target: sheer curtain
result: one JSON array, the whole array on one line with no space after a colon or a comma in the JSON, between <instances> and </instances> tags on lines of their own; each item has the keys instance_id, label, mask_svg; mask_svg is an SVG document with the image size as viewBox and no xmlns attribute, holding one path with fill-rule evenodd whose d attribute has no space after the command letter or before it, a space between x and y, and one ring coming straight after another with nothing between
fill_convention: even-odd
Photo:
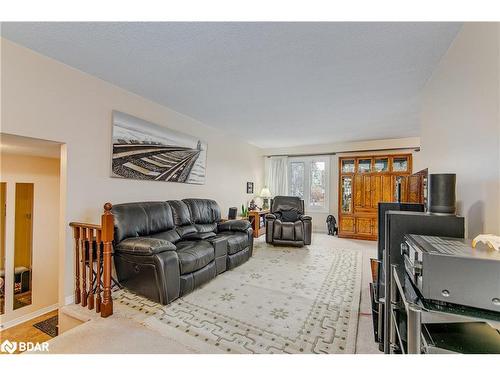
<instances>
[{"instance_id":1,"label":"sheer curtain","mask_svg":"<svg viewBox=\"0 0 500 375\"><path fill-rule=\"evenodd\" d=\"M266 159L266 185L269 189L272 196L284 195L288 195L288 171L287 156L281 156L279 157L271 157Z\"/></svg>"}]
</instances>

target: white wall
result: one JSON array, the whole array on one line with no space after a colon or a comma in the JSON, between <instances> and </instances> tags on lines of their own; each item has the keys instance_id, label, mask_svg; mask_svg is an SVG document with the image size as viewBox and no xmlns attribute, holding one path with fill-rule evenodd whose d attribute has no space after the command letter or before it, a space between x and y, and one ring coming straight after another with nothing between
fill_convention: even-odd
<instances>
[{"instance_id":1,"label":"white wall","mask_svg":"<svg viewBox=\"0 0 500 375\"><path fill-rule=\"evenodd\" d=\"M5 314L1 317L2 325L10 323L21 317L54 305L58 303L58 282L59 256L58 252L59 230L59 159L17 155L1 153L1 181L7 183L6 253L6 295ZM32 267L32 304L13 311L12 291L13 287L15 203L15 183L34 183L33 230Z\"/></svg>"},{"instance_id":2,"label":"white wall","mask_svg":"<svg viewBox=\"0 0 500 375\"><path fill-rule=\"evenodd\" d=\"M499 23L466 23L459 33L425 87L421 119L421 153L420 166L429 166L429 173L444 173L449 172L457 174L457 200L459 214L466 216L468 237L472 237L480 233L500 233L500 172L499 71Z\"/></svg>"},{"instance_id":3,"label":"white wall","mask_svg":"<svg viewBox=\"0 0 500 375\"><path fill-rule=\"evenodd\" d=\"M65 144L67 155L63 155L63 164L67 165L67 171L62 171L68 184L61 186L61 192L67 195L61 206L66 207L65 220L66 234L63 264L66 271L60 292L60 300L73 293L73 254L71 233L67 225L70 221L98 222L104 202L116 203L134 201L178 199L190 197L212 198L218 201L225 216L229 206L240 206L252 197L246 194L246 181L254 181L256 193L260 189L263 174L261 150L241 140L224 134L188 117L27 49L2 39L1 44L1 85L2 95L1 132L57 141ZM139 181L110 178L111 132L111 122L112 110L118 110L170 128L200 137L208 143L207 162L207 177L205 185L194 185L149 181Z\"/></svg>"},{"instance_id":4,"label":"white wall","mask_svg":"<svg viewBox=\"0 0 500 375\"><path fill-rule=\"evenodd\" d=\"M350 142L283 148L276 148L263 150L264 155L296 155L307 154L338 153L330 156L330 182L329 209L329 213L321 213L307 212L312 216L313 222L313 230L317 232L326 232L326 218L329 214L333 214L338 222L338 192L339 170L339 157L358 155L397 154L404 153L411 153L415 163L415 159L419 160L419 153L414 150L420 146L420 140L417 136L412 138L377 140L358 142ZM380 150L365 152L361 150ZM413 167L415 173L418 170Z\"/></svg>"}]
</instances>

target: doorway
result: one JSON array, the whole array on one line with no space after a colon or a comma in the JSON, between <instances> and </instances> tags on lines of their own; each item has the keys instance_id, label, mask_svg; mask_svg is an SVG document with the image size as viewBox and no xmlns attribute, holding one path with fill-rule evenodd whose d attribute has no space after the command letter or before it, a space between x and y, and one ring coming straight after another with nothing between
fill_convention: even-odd
<instances>
[{"instance_id":1,"label":"doorway","mask_svg":"<svg viewBox=\"0 0 500 375\"><path fill-rule=\"evenodd\" d=\"M61 242L61 196L60 192L61 180L61 144L54 142L5 134L1 134L1 152L0 201L2 207L0 229L0 331L12 327L23 322L57 309L59 304L59 269Z\"/></svg>"}]
</instances>

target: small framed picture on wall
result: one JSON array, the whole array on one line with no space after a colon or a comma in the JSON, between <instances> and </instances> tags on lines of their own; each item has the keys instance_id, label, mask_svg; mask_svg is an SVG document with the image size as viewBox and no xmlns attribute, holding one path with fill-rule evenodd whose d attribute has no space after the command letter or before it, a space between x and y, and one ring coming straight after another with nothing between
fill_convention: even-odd
<instances>
[{"instance_id":1,"label":"small framed picture on wall","mask_svg":"<svg viewBox=\"0 0 500 375\"><path fill-rule=\"evenodd\" d=\"M254 192L254 183L252 182L247 182L246 189L247 190L247 194L253 194Z\"/></svg>"}]
</instances>

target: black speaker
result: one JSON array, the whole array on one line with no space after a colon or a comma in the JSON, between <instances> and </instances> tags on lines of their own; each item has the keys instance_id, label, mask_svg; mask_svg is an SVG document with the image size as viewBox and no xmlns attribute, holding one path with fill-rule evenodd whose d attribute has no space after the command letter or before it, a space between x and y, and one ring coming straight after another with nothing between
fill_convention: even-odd
<instances>
[{"instance_id":1,"label":"black speaker","mask_svg":"<svg viewBox=\"0 0 500 375\"><path fill-rule=\"evenodd\" d=\"M237 208L235 207L230 207L229 210L228 214L228 218L229 220L233 220L236 219L237 213Z\"/></svg>"},{"instance_id":2,"label":"black speaker","mask_svg":"<svg viewBox=\"0 0 500 375\"><path fill-rule=\"evenodd\" d=\"M446 214L454 215L456 212L456 174L430 174L429 177L428 206L428 211L431 213Z\"/></svg>"}]
</instances>

